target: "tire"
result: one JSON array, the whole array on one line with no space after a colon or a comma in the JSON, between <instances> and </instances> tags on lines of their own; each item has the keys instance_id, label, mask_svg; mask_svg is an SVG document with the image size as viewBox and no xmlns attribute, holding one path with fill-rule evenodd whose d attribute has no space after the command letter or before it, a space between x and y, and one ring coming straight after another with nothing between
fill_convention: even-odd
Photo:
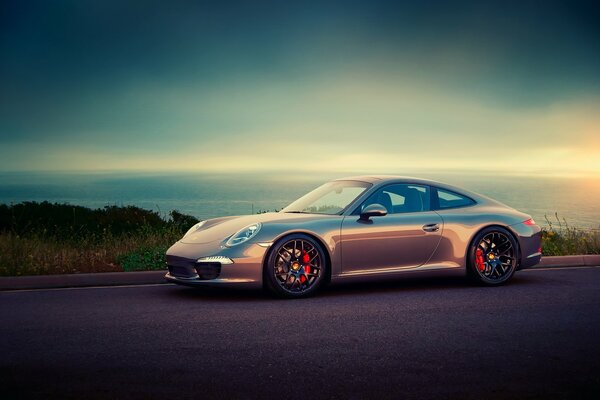
<instances>
[{"instance_id":1,"label":"tire","mask_svg":"<svg viewBox=\"0 0 600 400\"><path fill-rule=\"evenodd\" d=\"M518 245L513 235L507 229L500 227L488 227L479 232L473 240L469 248L467 271L470 278L477 283L486 286L496 286L504 284L510 280L516 270L518 257Z\"/></svg>"},{"instance_id":2,"label":"tire","mask_svg":"<svg viewBox=\"0 0 600 400\"><path fill-rule=\"evenodd\" d=\"M264 268L264 277L265 286L273 295L283 298L304 298L314 295L326 280L328 264L323 248L315 239L303 234L293 234L282 238L273 244Z\"/></svg>"}]
</instances>

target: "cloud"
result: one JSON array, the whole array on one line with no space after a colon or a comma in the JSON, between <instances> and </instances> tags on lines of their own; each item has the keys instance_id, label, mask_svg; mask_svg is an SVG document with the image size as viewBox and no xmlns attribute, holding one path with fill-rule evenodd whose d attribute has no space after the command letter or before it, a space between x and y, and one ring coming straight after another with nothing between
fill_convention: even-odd
<instances>
[{"instance_id":1,"label":"cloud","mask_svg":"<svg viewBox=\"0 0 600 400\"><path fill-rule=\"evenodd\" d=\"M51 142L15 144L7 148L12 156L3 160L13 168L105 170L129 170L260 171L269 170L401 173L422 170L449 170L499 171L506 173L600 173L598 137L600 130L600 100L595 98L583 98L536 108L504 108L447 89L411 79L380 77L376 79L351 74L307 82L301 85L274 82L196 93L192 89L175 95L155 93L147 98L165 100L173 110L172 120L180 120L172 127L165 126L165 137L155 133L139 137L123 132L121 139L86 144L74 142L69 144ZM115 136L115 132L96 132L92 136L103 138ZM33 159L25 155L29 152L39 155Z\"/></svg>"},{"instance_id":2,"label":"cloud","mask_svg":"<svg viewBox=\"0 0 600 400\"><path fill-rule=\"evenodd\" d=\"M104 2L100 5L28 6L13 4L0 22L0 51L6 55L0 69L0 169L66 169L205 170L263 170L268 169L397 171L426 168L545 172L584 171L600 172L597 162L600 106L600 39L593 5L555 2L508 7L492 2L441 2L431 5L379 1L356 3L322 1L309 4L247 2L167 5L158 1L141 9L133 2Z\"/></svg>"}]
</instances>

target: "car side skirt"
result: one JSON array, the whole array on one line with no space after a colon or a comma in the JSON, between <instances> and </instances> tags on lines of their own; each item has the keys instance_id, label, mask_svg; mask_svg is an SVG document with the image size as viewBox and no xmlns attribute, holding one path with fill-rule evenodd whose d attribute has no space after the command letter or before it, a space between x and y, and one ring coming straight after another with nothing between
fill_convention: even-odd
<instances>
[{"instance_id":1,"label":"car side skirt","mask_svg":"<svg viewBox=\"0 0 600 400\"><path fill-rule=\"evenodd\" d=\"M390 269L386 269L370 271L349 273L332 276L332 284L344 282L359 282L383 280L409 278L425 278L451 276L465 277L466 273L466 269L462 266L445 266L438 264L427 264L416 268Z\"/></svg>"}]
</instances>

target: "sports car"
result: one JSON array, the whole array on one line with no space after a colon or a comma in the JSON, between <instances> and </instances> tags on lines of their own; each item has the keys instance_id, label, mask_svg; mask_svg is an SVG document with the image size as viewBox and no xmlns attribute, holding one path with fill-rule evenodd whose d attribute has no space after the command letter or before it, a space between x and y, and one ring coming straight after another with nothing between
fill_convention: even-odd
<instances>
[{"instance_id":1,"label":"sports car","mask_svg":"<svg viewBox=\"0 0 600 400\"><path fill-rule=\"evenodd\" d=\"M326 183L300 198L278 212L241 216L230 216L205 220L195 225L166 252L168 272L165 277L167 281L188 286L217 286L234 285L265 288L279 297L296 298L310 296L326 284L351 280L386 279L409 275L464 275L483 285L495 286L506 283L516 271L538 264L541 258L541 229L530 216L483 195L431 180L394 176L361 176L339 179Z\"/></svg>"}]
</instances>

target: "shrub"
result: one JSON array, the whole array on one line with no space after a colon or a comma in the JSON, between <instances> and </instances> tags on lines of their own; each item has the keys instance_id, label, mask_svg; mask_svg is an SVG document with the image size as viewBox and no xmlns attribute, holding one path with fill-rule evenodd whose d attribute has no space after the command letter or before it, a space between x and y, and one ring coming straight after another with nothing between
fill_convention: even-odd
<instances>
[{"instance_id":1,"label":"shrub","mask_svg":"<svg viewBox=\"0 0 600 400\"><path fill-rule=\"evenodd\" d=\"M548 227L542 228L542 250L544 255L553 256L558 255L581 254L600 254L600 231L594 230L583 230L569 226L565 219L561 220L555 212L556 223L554 223L546 217Z\"/></svg>"},{"instance_id":2,"label":"shrub","mask_svg":"<svg viewBox=\"0 0 600 400\"><path fill-rule=\"evenodd\" d=\"M93 209L65 204L54 204L47 202L25 202L13 205L0 205L0 276L89 272L127 271L164 268L164 254L168 247L180 238L187 229L198 221L195 217L172 210L169 219L164 219L156 212L132 206L109 206L99 209Z\"/></svg>"},{"instance_id":3,"label":"shrub","mask_svg":"<svg viewBox=\"0 0 600 400\"><path fill-rule=\"evenodd\" d=\"M165 253L168 247L161 246L153 247L139 248L131 252L117 256L117 262L123 269L123 270L128 272L132 271L155 270L165 269L166 258Z\"/></svg>"},{"instance_id":4,"label":"shrub","mask_svg":"<svg viewBox=\"0 0 600 400\"><path fill-rule=\"evenodd\" d=\"M183 214L176 210L170 211L170 220L171 224L182 232L185 232L195 224L200 221L196 218L189 215Z\"/></svg>"},{"instance_id":5,"label":"shrub","mask_svg":"<svg viewBox=\"0 0 600 400\"><path fill-rule=\"evenodd\" d=\"M133 206L107 206L101 209L90 209L85 207L66 204L61 204L45 202L25 202L9 206L3 205L0 208L0 232L11 232L21 235L43 234L69 240L76 239L78 234L86 237L103 235L109 232L116 235L135 232L141 227L145 226L157 229L169 227L169 222L162 219L158 213Z\"/></svg>"}]
</instances>

